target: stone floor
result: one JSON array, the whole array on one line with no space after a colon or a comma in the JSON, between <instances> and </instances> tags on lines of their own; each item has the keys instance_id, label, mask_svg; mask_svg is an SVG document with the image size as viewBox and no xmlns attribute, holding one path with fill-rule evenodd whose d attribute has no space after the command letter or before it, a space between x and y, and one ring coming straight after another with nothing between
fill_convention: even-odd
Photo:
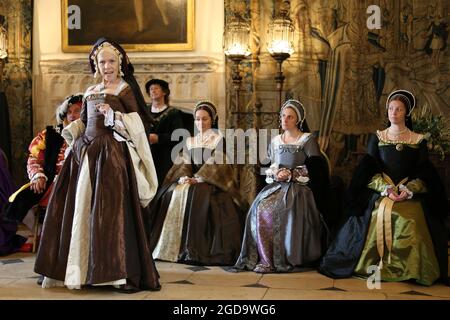
<instances>
[{"instance_id":1,"label":"stone floor","mask_svg":"<svg viewBox=\"0 0 450 320\"><path fill-rule=\"evenodd\" d=\"M92 300L96 299L103 300L117 299L122 300L269 300L390 300L450 300L450 288L440 284L427 287L408 282L392 283L381 283L381 289L368 289L365 280L353 278L349 279L333 280L311 270L298 273L282 274L270 274L262 275L251 272L231 273L220 267L202 267L163 262L157 262L157 268L161 277L162 290L157 292L145 291L132 294L125 294L102 288L97 288L82 290L70 290L62 288L43 289L36 284L38 275L33 272L35 255L30 253L19 253L0 258L0 300Z\"/></svg>"}]
</instances>

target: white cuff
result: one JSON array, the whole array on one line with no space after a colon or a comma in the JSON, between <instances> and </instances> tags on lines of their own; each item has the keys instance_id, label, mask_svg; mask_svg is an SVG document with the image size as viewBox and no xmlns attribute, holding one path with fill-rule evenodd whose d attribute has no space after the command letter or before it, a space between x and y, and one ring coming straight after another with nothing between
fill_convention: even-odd
<instances>
[{"instance_id":1,"label":"white cuff","mask_svg":"<svg viewBox=\"0 0 450 320\"><path fill-rule=\"evenodd\" d=\"M405 191L408 195L409 196L405 199L409 199L408 200L412 198L413 196L413 192L408 189L405 185L401 184L399 187L399 190L400 192Z\"/></svg>"},{"instance_id":2,"label":"white cuff","mask_svg":"<svg viewBox=\"0 0 450 320\"><path fill-rule=\"evenodd\" d=\"M308 176L298 176L296 179L297 182L301 184L307 184L309 181L310 180Z\"/></svg>"},{"instance_id":3,"label":"white cuff","mask_svg":"<svg viewBox=\"0 0 450 320\"><path fill-rule=\"evenodd\" d=\"M33 175L32 179L29 181L33 182L33 181L38 179L39 178L43 177L47 182L48 180L48 179L44 173L35 173L37 174Z\"/></svg>"},{"instance_id":4,"label":"white cuff","mask_svg":"<svg viewBox=\"0 0 450 320\"><path fill-rule=\"evenodd\" d=\"M383 191L381 192L381 196L383 196L387 197L389 195L388 191L391 189L392 189L393 186L391 185L387 185Z\"/></svg>"},{"instance_id":5,"label":"white cuff","mask_svg":"<svg viewBox=\"0 0 450 320\"><path fill-rule=\"evenodd\" d=\"M114 112L112 108L109 108L107 113L104 118L104 125L107 127L113 127L114 125Z\"/></svg>"},{"instance_id":6,"label":"white cuff","mask_svg":"<svg viewBox=\"0 0 450 320\"><path fill-rule=\"evenodd\" d=\"M301 165L303 166L298 166L292 171L294 171L294 175L298 175L295 179L295 181L301 184L303 184L305 185L310 181L308 169L307 169L306 165Z\"/></svg>"},{"instance_id":7,"label":"white cuff","mask_svg":"<svg viewBox=\"0 0 450 320\"><path fill-rule=\"evenodd\" d=\"M184 177L180 177L178 181L178 184L183 184L190 178L187 176L182 176Z\"/></svg>"},{"instance_id":8,"label":"white cuff","mask_svg":"<svg viewBox=\"0 0 450 320\"><path fill-rule=\"evenodd\" d=\"M279 169L279 164L277 163L273 163L269 168L268 170L271 170L273 174L277 174L276 173Z\"/></svg>"},{"instance_id":9,"label":"white cuff","mask_svg":"<svg viewBox=\"0 0 450 320\"><path fill-rule=\"evenodd\" d=\"M274 176L277 172L279 168L279 166L277 163L273 163L265 172L266 176L266 180L265 178L266 183L270 184L274 182Z\"/></svg>"},{"instance_id":10,"label":"white cuff","mask_svg":"<svg viewBox=\"0 0 450 320\"><path fill-rule=\"evenodd\" d=\"M274 182L274 180L272 176L268 177L270 176L266 176L266 180L265 178L266 183L270 184Z\"/></svg>"}]
</instances>

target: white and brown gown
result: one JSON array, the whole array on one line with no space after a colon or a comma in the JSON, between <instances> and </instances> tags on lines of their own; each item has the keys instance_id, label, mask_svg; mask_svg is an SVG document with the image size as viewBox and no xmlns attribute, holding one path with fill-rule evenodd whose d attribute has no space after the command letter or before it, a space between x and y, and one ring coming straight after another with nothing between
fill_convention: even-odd
<instances>
[{"instance_id":1,"label":"white and brown gown","mask_svg":"<svg viewBox=\"0 0 450 320\"><path fill-rule=\"evenodd\" d=\"M245 209L233 179L233 167L225 163L223 155L217 146L221 145L222 137L213 136L208 143L196 143L192 137L187 140L187 152L175 162L180 164L174 164L168 173L164 183L149 207L152 218L151 223L151 244L154 258L167 261L204 265L233 265L239 253L242 237ZM179 177L199 177L204 181L191 185L178 183ZM212 160L222 158L222 164L216 163Z\"/></svg>"},{"instance_id":2,"label":"white and brown gown","mask_svg":"<svg viewBox=\"0 0 450 320\"><path fill-rule=\"evenodd\" d=\"M151 255L145 224L143 204L148 203L156 192L157 185L156 174L142 123L138 113L138 107L134 94L126 82L122 81L114 94L89 91L85 92L80 122L75 122L71 128L85 125L85 131L74 141L58 178L47 209L39 250L36 257L35 272L46 276L43 286L48 287L63 284L69 288L79 289L84 285L120 285L129 284L142 289L156 289L160 287L156 268ZM122 130L122 140L116 136L119 132L110 127L105 126L105 117L95 109L96 103L108 103L114 112L114 117L123 116L123 124L127 130ZM137 167L143 167L145 162L152 178L145 181ZM147 145L146 153L141 157L142 152L143 140ZM133 130L137 131L131 138L123 136ZM136 153L140 153L137 161Z\"/></svg>"}]
</instances>

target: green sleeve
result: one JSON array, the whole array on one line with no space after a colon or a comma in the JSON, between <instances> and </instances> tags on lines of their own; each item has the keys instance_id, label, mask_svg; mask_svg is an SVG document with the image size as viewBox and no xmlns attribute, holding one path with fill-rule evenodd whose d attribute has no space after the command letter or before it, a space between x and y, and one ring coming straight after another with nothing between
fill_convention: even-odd
<instances>
[{"instance_id":1,"label":"green sleeve","mask_svg":"<svg viewBox=\"0 0 450 320\"><path fill-rule=\"evenodd\" d=\"M427 191L426 185L425 184L422 180L418 179L416 179L409 181L406 185L406 186L408 189L409 190L415 194L416 193L426 193Z\"/></svg>"},{"instance_id":2,"label":"green sleeve","mask_svg":"<svg viewBox=\"0 0 450 320\"><path fill-rule=\"evenodd\" d=\"M386 183L381 174L377 174L373 176L367 187L375 191L380 193L384 191L388 185L390 184Z\"/></svg>"}]
</instances>

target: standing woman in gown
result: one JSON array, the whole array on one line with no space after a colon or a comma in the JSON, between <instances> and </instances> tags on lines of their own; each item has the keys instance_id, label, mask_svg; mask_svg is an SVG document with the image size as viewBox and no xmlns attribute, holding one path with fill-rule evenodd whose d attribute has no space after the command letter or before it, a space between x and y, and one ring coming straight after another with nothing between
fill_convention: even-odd
<instances>
[{"instance_id":1,"label":"standing woman in gown","mask_svg":"<svg viewBox=\"0 0 450 320\"><path fill-rule=\"evenodd\" d=\"M439 278L447 282L447 241L444 220L448 211L444 187L436 171L427 156L427 143L424 136L412 131L411 114L415 106L415 97L407 90L397 90L389 94L386 105L389 122L388 128L371 136L368 143L368 153L361 161L355 170L348 192L348 217L322 261L320 267L321 272L333 278L346 278L354 274L366 277L378 271L382 281L401 281L410 279L424 285L431 285Z\"/></svg>"},{"instance_id":2,"label":"standing woman in gown","mask_svg":"<svg viewBox=\"0 0 450 320\"><path fill-rule=\"evenodd\" d=\"M178 157L169 171L161 188L150 206L150 212L153 216L151 224L151 244L154 259L192 264L209 265L233 265L239 253L242 236L245 207L238 192L231 165L227 164L224 153L223 136L216 130L218 121L216 107L210 101L200 101L194 109L195 125L199 132L193 137L189 137L186 142L187 150Z\"/></svg>"},{"instance_id":3,"label":"standing woman in gown","mask_svg":"<svg viewBox=\"0 0 450 320\"><path fill-rule=\"evenodd\" d=\"M96 77L101 76L101 82L88 88L84 95L81 117L64 129L63 135L68 142L70 150L56 183L49 202L44 223L40 247L36 258L35 271L45 276L42 287L64 285L72 289L79 289L85 285L111 285L126 292L133 292L140 289L157 291L160 287L157 272L152 258L145 226L143 210L155 195L157 187L157 177L141 117L145 116L145 103L133 75L133 68L124 50L117 43L101 37L96 43L89 56L91 68Z\"/></svg>"},{"instance_id":4,"label":"standing woman in gown","mask_svg":"<svg viewBox=\"0 0 450 320\"><path fill-rule=\"evenodd\" d=\"M318 144L312 135L306 132L305 110L300 102L296 100L288 100L283 105L280 112L281 122L283 133L274 137L269 145L269 155L272 164L266 172L268 185L260 192L254 201L247 216L242 247L239 258L232 270L252 270L259 273L284 272L294 271L299 267L313 266L319 259L326 249L327 228L322 215L327 214L326 199L329 194L329 174L326 160L321 154Z\"/></svg>"}]
</instances>

